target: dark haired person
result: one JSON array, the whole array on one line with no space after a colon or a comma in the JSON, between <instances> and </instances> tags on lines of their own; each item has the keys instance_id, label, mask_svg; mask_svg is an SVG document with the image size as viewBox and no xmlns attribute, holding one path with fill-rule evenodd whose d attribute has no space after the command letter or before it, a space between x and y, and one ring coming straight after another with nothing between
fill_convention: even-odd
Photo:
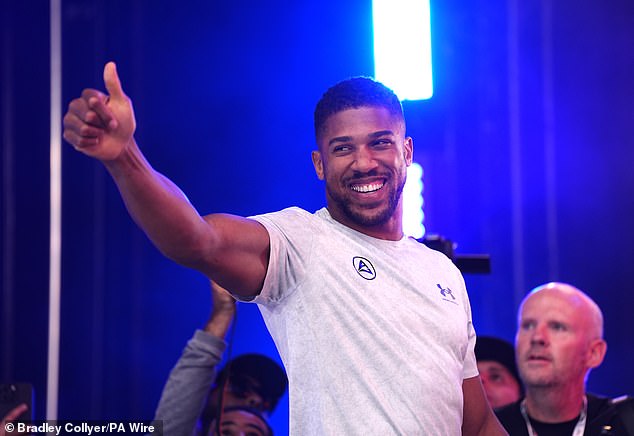
<instances>
[{"instance_id":1,"label":"dark haired person","mask_svg":"<svg viewBox=\"0 0 634 436\"><path fill-rule=\"evenodd\" d=\"M255 409L242 406L225 407L220 417L219 425L213 422L207 435L212 436L273 436L273 432L267 421L260 411Z\"/></svg>"},{"instance_id":2,"label":"dark haired person","mask_svg":"<svg viewBox=\"0 0 634 436\"><path fill-rule=\"evenodd\" d=\"M91 88L70 103L64 122L64 138L76 149L101 161L114 179L131 215L162 253L182 265L193 267L230 290L236 298L257 303L278 349L289 378L290 433L300 435L347 434L504 434L487 402L478 375L474 353L475 336L468 297L461 274L447 257L404 235L402 225L402 191L413 154L413 139L407 135L401 103L391 90L372 79L359 77L345 80L329 89L318 102L314 115L317 150L311 154L317 177L325 182L327 206L312 214L296 207L248 218L219 214L201 216L172 182L151 167L134 140L135 120L130 99L124 94L113 62L105 66L104 77L108 95Z\"/></svg>"},{"instance_id":3,"label":"dark haired person","mask_svg":"<svg viewBox=\"0 0 634 436\"><path fill-rule=\"evenodd\" d=\"M521 398L523 391L515 360L515 350L511 343L500 338L489 336L478 336L475 347L475 354L479 373L487 398L491 407L495 409L512 403Z\"/></svg>"},{"instance_id":4,"label":"dark haired person","mask_svg":"<svg viewBox=\"0 0 634 436\"><path fill-rule=\"evenodd\" d=\"M211 282L212 310L209 318L202 330L197 330L194 335L188 342L181 356L171 372L163 390L154 419L163 421L163 430L165 434L196 435L207 435L221 408L245 407L258 412L265 421L275 408L280 398L286 391L288 382L284 371L278 364L268 357L260 354L243 354L232 359L216 374L217 365L221 361L226 345L224 340L235 316L236 308L234 299L226 290L215 283Z\"/></svg>"}]
</instances>

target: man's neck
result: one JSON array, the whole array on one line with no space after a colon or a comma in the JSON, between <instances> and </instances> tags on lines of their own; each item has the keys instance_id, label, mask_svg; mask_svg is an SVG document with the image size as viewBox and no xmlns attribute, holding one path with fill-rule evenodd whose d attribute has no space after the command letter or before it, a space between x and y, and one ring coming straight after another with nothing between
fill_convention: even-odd
<instances>
[{"instance_id":1,"label":"man's neck","mask_svg":"<svg viewBox=\"0 0 634 436\"><path fill-rule=\"evenodd\" d=\"M572 420L580 414L583 404L585 393L583 386L581 387L570 387L562 389L561 387L553 388L533 388L527 390L526 399L526 409L529 416L536 420L547 423L558 423Z\"/></svg>"},{"instance_id":2,"label":"man's neck","mask_svg":"<svg viewBox=\"0 0 634 436\"><path fill-rule=\"evenodd\" d=\"M404 234L402 227L402 214L400 210L395 213L386 223L375 226L364 226L353 221L337 209L329 206L327 209L332 218L339 223L356 231L377 239L397 241L401 240Z\"/></svg>"}]
</instances>

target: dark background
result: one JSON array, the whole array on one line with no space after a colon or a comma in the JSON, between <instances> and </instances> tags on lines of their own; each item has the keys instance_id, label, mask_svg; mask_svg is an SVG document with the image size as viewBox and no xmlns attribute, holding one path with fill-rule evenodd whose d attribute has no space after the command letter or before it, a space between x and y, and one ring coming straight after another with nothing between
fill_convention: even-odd
<instances>
[{"instance_id":1,"label":"dark background","mask_svg":"<svg viewBox=\"0 0 634 436\"><path fill-rule=\"evenodd\" d=\"M531 288L551 280L567 281L586 291L604 310L609 348L606 360L589 378L589 390L608 395L634 392L632 326L634 266L634 4L630 0L492 1L431 1L435 90L432 100L404 103L409 132L414 137L415 158L424 168L426 228L457 242L457 254L490 253L492 273L466 275L477 332L513 339L518 302ZM116 60L125 91L133 100L138 121L137 139L152 165L178 183L201 213L222 212L250 215L297 205L311 211L324 205L323 187L315 177L309 155L313 148L312 109L323 91L343 77L373 74L371 0L258 2L71 0L63 1L63 107L85 87L101 87L104 62ZM61 350L59 417L69 419L151 419L168 373L194 329L202 326L210 310L209 288L204 277L164 259L130 220L115 188L102 166L63 144L63 252ZM48 2L3 1L1 18L2 266L0 381L30 381L35 385L37 418L45 417L48 299L50 63ZM255 350L279 359L255 306L240 304L232 355ZM287 431L286 399L272 418L279 435Z\"/></svg>"}]
</instances>

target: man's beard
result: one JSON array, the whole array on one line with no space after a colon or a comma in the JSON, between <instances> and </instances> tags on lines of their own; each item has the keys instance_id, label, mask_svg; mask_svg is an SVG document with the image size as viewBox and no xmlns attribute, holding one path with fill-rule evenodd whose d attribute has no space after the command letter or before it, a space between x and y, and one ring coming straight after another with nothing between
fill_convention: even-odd
<instances>
[{"instance_id":1,"label":"man's beard","mask_svg":"<svg viewBox=\"0 0 634 436\"><path fill-rule=\"evenodd\" d=\"M382 189L391 189L388 199L387 205L378 210L374 215L365 214L361 211L352 207L352 203L346 195L341 195L337 192L333 192L326 182L326 189L330 198L336 203L346 216L346 217L359 226L368 227L373 227L382 225L388 222L392 217L398 205L406 181L406 177L402 176L400 181L395 189L388 188L390 178L387 178L386 182ZM397 176L401 176L400 172Z\"/></svg>"}]
</instances>

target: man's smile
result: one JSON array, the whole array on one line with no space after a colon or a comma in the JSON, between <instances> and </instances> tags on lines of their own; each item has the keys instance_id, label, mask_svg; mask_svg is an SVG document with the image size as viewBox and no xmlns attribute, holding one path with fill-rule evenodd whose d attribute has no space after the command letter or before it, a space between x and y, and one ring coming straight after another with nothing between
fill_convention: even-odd
<instances>
[{"instance_id":1,"label":"man's smile","mask_svg":"<svg viewBox=\"0 0 634 436\"><path fill-rule=\"evenodd\" d=\"M363 193L370 193L375 192L381 189L385 184L384 180L379 182L365 183L355 183L350 185L350 189L356 192Z\"/></svg>"}]
</instances>

